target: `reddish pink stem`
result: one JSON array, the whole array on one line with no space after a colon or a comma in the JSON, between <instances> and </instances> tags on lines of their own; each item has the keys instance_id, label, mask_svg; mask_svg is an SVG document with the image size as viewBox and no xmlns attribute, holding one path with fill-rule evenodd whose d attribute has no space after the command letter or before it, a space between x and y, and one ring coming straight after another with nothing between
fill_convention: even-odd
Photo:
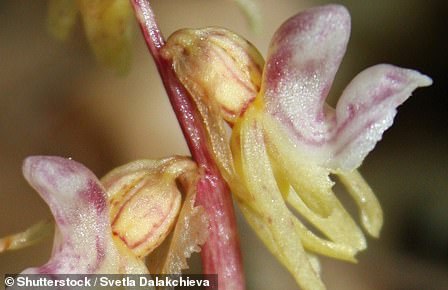
<instances>
[{"instance_id":1,"label":"reddish pink stem","mask_svg":"<svg viewBox=\"0 0 448 290\"><path fill-rule=\"evenodd\" d=\"M219 289L235 290L244 289L244 276L235 216L229 188L222 177L214 160L207 142L207 134L200 115L194 102L188 92L179 81L174 71L171 61L163 58L160 53L160 49L164 46L165 42L156 21L148 0L131 0L132 4L149 50L154 59L172 106L180 125L193 158L204 171L204 175L199 182L196 202L205 208L209 216L210 223L208 239L201 251L203 266L203 273L208 274L218 274Z\"/></svg>"}]
</instances>

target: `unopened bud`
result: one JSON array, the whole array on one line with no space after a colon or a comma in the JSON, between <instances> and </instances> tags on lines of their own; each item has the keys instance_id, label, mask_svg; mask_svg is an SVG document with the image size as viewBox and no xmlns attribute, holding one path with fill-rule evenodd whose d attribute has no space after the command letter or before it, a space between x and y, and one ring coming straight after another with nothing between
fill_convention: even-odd
<instances>
[{"instance_id":1,"label":"unopened bud","mask_svg":"<svg viewBox=\"0 0 448 290\"><path fill-rule=\"evenodd\" d=\"M101 180L106 189L109 198L111 226L113 234L124 242L129 249L137 256L144 257L162 243L173 227L181 206L182 197L175 180L184 173L196 168L195 163L188 158L174 157L157 161L147 160L139 160L117 168L108 174Z\"/></svg>"},{"instance_id":2,"label":"unopened bud","mask_svg":"<svg viewBox=\"0 0 448 290\"><path fill-rule=\"evenodd\" d=\"M219 105L223 118L232 125L237 118L246 108L256 96L260 88L264 61L257 49L250 43L239 35L222 28L211 27L202 29L182 29L170 36L162 52L165 58L172 59L176 73L183 84L194 97L200 97L203 102L214 101Z\"/></svg>"}]
</instances>

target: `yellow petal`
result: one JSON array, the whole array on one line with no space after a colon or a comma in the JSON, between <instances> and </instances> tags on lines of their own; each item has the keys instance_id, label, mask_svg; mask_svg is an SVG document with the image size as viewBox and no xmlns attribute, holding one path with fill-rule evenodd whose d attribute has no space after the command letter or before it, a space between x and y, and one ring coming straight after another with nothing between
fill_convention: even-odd
<instances>
[{"instance_id":1,"label":"yellow petal","mask_svg":"<svg viewBox=\"0 0 448 290\"><path fill-rule=\"evenodd\" d=\"M44 238L52 232L54 227L54 223L50 221L41 221L22 232L5 237L0 239L0 253L10 250L14 250L24 248L32 245L38 242Z\"/></svg>"},{"instance_id":2,"label":"yellow petal","mask_svg":"<svg viewBox=\"0 0 448 290\"><path fill-rule=\"evenodd\" d=\"M301 216L310 222L331 240L338 244L344 245L352 248L356 250L361 250L366 248L366 243L364 235L336 197L332 190L333 182L329 179L330 170L314 163L312 159L308 158L299 152L283 131L269 115L265 114L263 119L265 128L267 147L270 152L272 162L279 168L281 177L282 175L290 182L291 186L286 198L289 204L296 209Z\"/></svg>"},{"instance_id":3,"label":"yellow petal","mask_svg":"<svg viewBox=\"0 0 448 290\"><path fill-rule=\"evenodd\" d=\"M230 125L234 123L236 119L254 99L259 90L264 60L254 46L237 34L222 28L211 27L202 29L182 29L170 36L162 52L165 58L172 60L177 76L190 93L202 117L202 121L208 133L208 143L223 176L227 182L233 184L233 188L238 187L239 199L245 190L238 181L238 177L235 175L234 164L228 142L229 138L228 129L224 121L225 119Z\"/></svg>"},{"instance_id":4,"label":"yellow petal","mask_svg":"<svg viewBox=\"0 0 448 290\"><path fill-rule=\"evenodd\" d=\"M252 193L255 197L253 206L258 208L263 214L261 222L256 223L255 229L265 242L266 241L269 248L293 275L299 285L304 289L325 289L325 287L320 279L319 274L314 270L304 249L301 243L300 236L295 227L294 222L295 218L291 213L284 202L282 195L277 186L270 162L264 143L264 138L262 130L262 124L257 117L257 112L253 108L249 108L239 126L241 133L240 145L241 153L241 166L242 172L237 172L244 178L248 191ZM263 227L259 225L263 223L267 225ZM233 142L239 142L233 139Z\"/></svg>"},{"instance_id":5,"label":"yellow petal","mask_svg":"<svg viewBox=\"0 0 448 290\"><path fill-rule=\"evenodd\" d=\"M174 157L157 161L147 160L135 161L117 168L103 178L102 182L106 189L111 207L110 214L112 233L119 238L139 257L144 257L162 243L173 227L181 205L181 194L175 181L180 175L192 170L197 170L194 162L187 158L179 157Z\"/></svg>"},{"instance_id":6,"label":"yellow petal","mask_svg":"<svg viewBox=\"0 0 448 290\"><path fill-rule=\"evenodd\" d=\"M264 61L256 48L242 37L226 29L214 27L199 29L182 29L170 36L163 51L165 57L173 60L174 68L180 80L194 98L200 98L204 103L216 102L224 119L232 124L240 114L256 96L261 84L261 77Z\"/></svg>"},{"instance_id":7,"label":"yellow petal","mask_svg":"<svg viewBox=\"0 0 448 290\"><path fill-rule=\"evenodd\" d=\"M355 170L351 172L343 172L337 173L337 175L357 204L360 210L361 220L364 227L371 236L378 238L383 222L383 215L381 207L375 195L370 187L358 171Z\"/></svg>"},{"instance_id":8,"label":"yellow petal","mask_svg":"<svg viewBox=\"0 0 448 290\"><path fill-rule=\"evenodd\" d=\"M131 54L131 48L130 44L132 33L132 22L133 16L132 9L128 0L77 0L82 17L87 37L97 59L102 63L108 66L115 68L118 72L123 73L129 69Z\"/></svg>"},{"instance_id":9,"label":"yellow petal","mask_svg":"<svg viewBox=\"0 0 448 290\"><path fill-rule=\"evenodd\" d=\"M78 12L78 8L75 0L49 0L48 5L47 28L50 33L55 37L60 40L66 40L72 31L77 17Z\"/></svg>"}]
</instances>

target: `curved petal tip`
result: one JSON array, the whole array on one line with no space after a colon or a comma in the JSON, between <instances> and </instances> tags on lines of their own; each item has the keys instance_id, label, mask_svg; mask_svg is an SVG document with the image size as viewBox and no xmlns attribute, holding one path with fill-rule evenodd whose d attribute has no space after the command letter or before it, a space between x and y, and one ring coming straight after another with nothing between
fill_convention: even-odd
<instances>
[{"instance_id":1,"label":"curved petal tip","mask_svg":"<svg viewBox=\"0 0 448 290\"><path fill-rule=\"evenodd\" d=\"M414 70L402 68L386 64L380 64L367 69L356 76L344 91L336 107L336 129L330 143L333 159L331 166L334 169L348 171L359 167L365 157L382 137L383 133L392 125L396 112L397 107L409 98L414 90L419 87L425 87L432 84L432 79Z\"/></svg>"},{"instance_id":2,"label":"curved petal tip","mask_svg":"<svg viewBox=\"0 0 448 290\"><path fill-rule=\"evenodd\" d=\"M26 159L23 165L23 173L30 184L34 187L49 206L54 217L57 227L52 255L49 261L44 265L37 268L26 269L23 273L59 274L82 273L146 273L146 268L143 263L124 248L117 246L112 237L109 219L109 213L105 190L93 173L83 165L70 159L50 156L33 156Z\"/></svg>"},{"instance_id":3,"label":"curved petal tip","mask_svg":"<svg viewBox=\"0 0 448 290\"><path fill-rule=\"evenodd\" d=\"M304 11L291 18L282 25L276 33L271 43L263 77L262 90L268 113L283 124L288 124L290 132L309 143L316 143L323 142L325 132L329 130L326 124L318 121L325 118L324 103L333 82L335 75L345 53L350 33L350 16L345 6L335 5L328 5Z\"/></svg>"}]
</instances>

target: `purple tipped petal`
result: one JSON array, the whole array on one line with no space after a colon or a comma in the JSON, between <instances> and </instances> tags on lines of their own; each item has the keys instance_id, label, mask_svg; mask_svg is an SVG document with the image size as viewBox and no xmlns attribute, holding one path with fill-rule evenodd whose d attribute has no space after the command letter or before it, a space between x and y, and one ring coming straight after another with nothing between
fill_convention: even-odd
<instances>
[{"instance_id":1,"label":"purple tipped petal","mask_svg":"<svg viewBox=\"0 0 448 290\"><path fill-rule=\"evenodd\" d=\"M362 161L380 139L384 131L391 126L396 112L396 108L406 100L417 87L428 86L432 83L431 79L413 70L383 64L371 67L358 74L347 87L343 93L336 107L336 117L337 127L332 137L332 147L333 157L331 166L338 169L349 170L359 167Z\"/></svg>"},{"instance_id":2,"label":"purple tipped petal","mask_svg":"<svg viewBox=\"0 0 448 290\"><path fill-rule=\"evenodd\" d=\"M23 166L23 172L26 179L39 193L49 206L55 218L57 227L52 256L46 264L40 267L27 269L23 273L59 274L82 273L119 273L128 269L141 269L139 262L128 259L119 253L112 239L109 221L109 212L106 200L106 194L102 186L93 173L81 164L71 160L59 157L35 156L26 159Z\"/></svg>"},{"instance_id":3,"label":"purple tipped petal","mask_svg":"<svg viewBox=\"0 0 448 290\"><path fill-rule=\"evenodd\" d=\"M263 81L266 105L268 112L292 130L299 138L308 143L317 144L325 142L327 131L331 129L325 121L325 113L323 105L345 51L350 32L350 16L348 12L343 6L335 5L328 5L307 10L293 17L283 24L276 33L271 43Z\"/></svg>"},{"instance_id":4,"label":"purple tipped petal","mask_svg":"<svg viewBox=\"0 0 448 290\"><path fill-rule=\"evenodd\" d=\"M345 91L335 110L326 104L325 100L345 51L350 31L350 16L343 6L329 5L311 9L294 16L281 26L274 36L265 69L261 93L264 97L267 112L280 122L298 149L316 162L329 167L334 170L351 170L359 166L366 155L381 138L382 134L392 123L398 106L407 99L416 87L431 85L431 79L416 72L387 65L379 65L366 70L356 77Z\"/></svg>"}]
</instances>

